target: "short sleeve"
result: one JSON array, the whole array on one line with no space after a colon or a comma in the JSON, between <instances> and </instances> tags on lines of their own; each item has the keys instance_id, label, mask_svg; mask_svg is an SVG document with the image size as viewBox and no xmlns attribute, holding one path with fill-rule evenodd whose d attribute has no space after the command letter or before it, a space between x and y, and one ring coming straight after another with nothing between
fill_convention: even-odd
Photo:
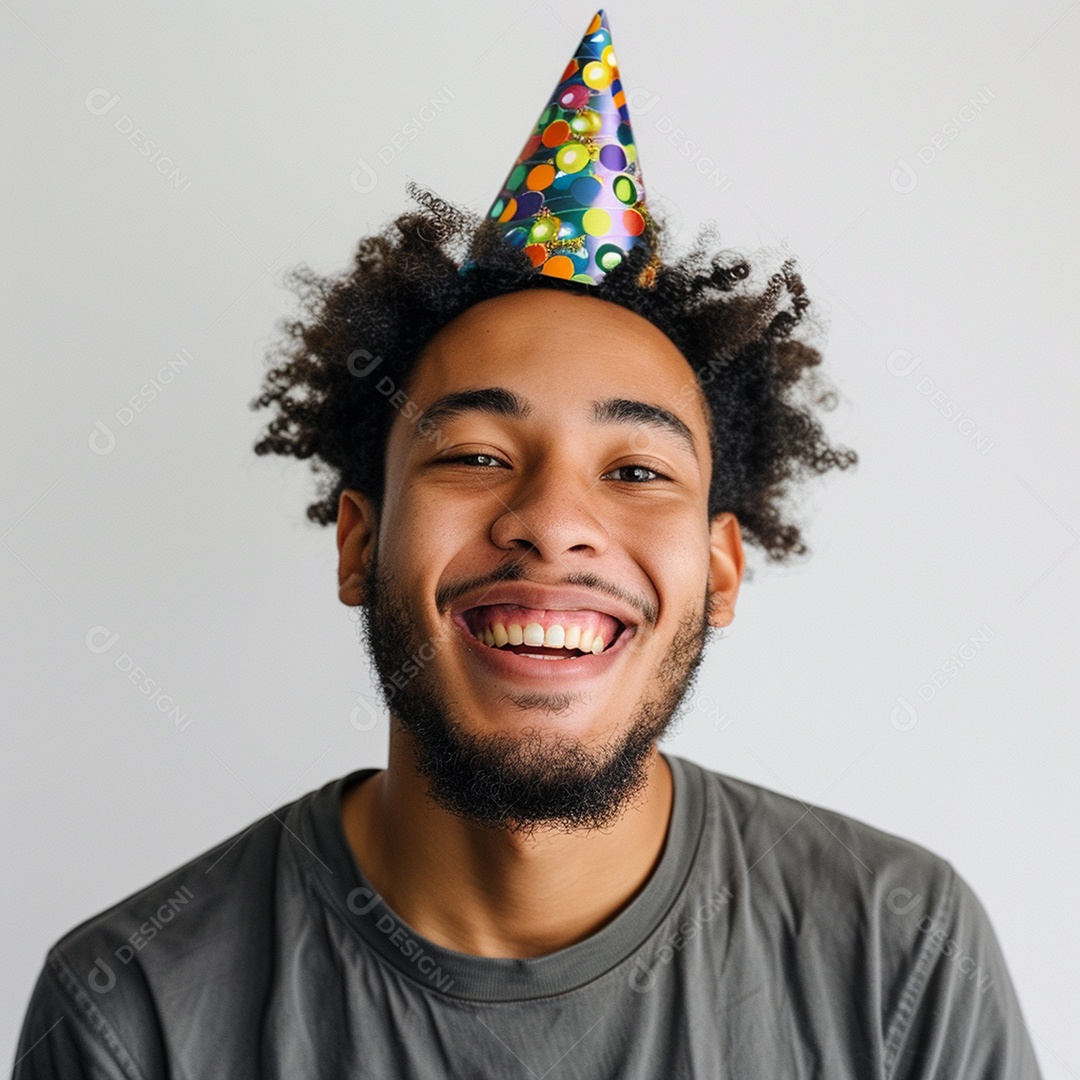
<instances>
[{"instance_id":1,"label":"short sleeve","mask_svg":"<svg viewBox=\"0 0 1080 1080\"><path fill-rule=\"evenodd\" d=\"M886 1039L886 1076L894 1080L1042 1080L1028 1031L1023 1021L1018 999L994 930L985 909L967 882L948 864L950 884L938 909L919 917L915 959Z\"/></svg>"},{"instance_id":2,"label":"short sleeve","mask_svg":"<svg viewBox=\"0 0 1080 1080\"><path fill-rule=\"evenodd\" d=\"M77 985L61 959L55 952L51 952L33 989L23 1023L10 1080L145 1080L131 1062L99 1012Z\"/></svg>"}]
</instances>

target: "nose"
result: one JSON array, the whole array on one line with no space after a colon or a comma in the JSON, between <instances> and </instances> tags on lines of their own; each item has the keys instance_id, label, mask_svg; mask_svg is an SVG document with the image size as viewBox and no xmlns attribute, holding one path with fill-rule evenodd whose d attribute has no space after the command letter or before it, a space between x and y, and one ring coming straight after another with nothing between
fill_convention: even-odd
<instances>
[{"instance_id":1,"label":"nose","mask_svg":"<svg viewBox=\"0 0 1080 1080\"><path fill-rule=\"evenodd\" d=\"M568 555L599 555L607 548L608 536L605 527L590 510L590 494L600 482L583 476L569 465L563 466L549 460L539 465L513 489L503 489L490 533L493 544L505 550L532 550L546 561L561 561Z\"/></svg>"}]
</instances>

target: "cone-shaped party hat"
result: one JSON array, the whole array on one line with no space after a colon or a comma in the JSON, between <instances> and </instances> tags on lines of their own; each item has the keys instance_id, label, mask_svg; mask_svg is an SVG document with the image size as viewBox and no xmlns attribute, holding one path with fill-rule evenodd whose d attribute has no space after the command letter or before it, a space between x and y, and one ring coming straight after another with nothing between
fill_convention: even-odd
<instances>
[{"instance_id":1,"label":"cone-shaped party hat","mask_svg":"<svg viewBox=\"0 0 1080 1080\"><path fill-rule=\"evenodd\" d=\"M597 11L487 216L499 222L507 242L526 251L538 273L595 285L626 256L648 225L644 191L629 115L605 13Z\"/></svg>"}]
</instances>

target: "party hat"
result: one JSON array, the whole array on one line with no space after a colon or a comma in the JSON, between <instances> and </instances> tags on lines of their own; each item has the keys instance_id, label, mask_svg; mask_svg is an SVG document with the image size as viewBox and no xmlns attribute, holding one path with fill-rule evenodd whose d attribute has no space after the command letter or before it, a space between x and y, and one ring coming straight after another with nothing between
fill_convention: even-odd
<instances>
[{"instance_id":1,"label":"party hat","mask_svg":"<svg viewBox=\"0 0 1080 1080\"><path fill-rule=\"evenodd\" d=\"M507 241L527 253L539 273L592 285L620 263L642 235L648 222L643 185L629 116L606 16L601 8L594 17L487 215L497 220Z\"/></svg>"}]
</instances>

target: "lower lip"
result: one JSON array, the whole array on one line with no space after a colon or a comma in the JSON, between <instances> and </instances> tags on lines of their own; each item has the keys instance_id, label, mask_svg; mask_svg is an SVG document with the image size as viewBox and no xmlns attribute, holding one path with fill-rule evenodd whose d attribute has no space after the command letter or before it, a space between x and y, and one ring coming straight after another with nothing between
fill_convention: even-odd
<instances>
[{"instance_id":1,"label":"lower lip","mask_svg":"<svg viewBox=\"0 0 1080 1080\"><path fill-rule=\"evenodd\" d=\"M614 643L603 652L562 659L537 659L486 645L475 637L459 615L454 615L453 619L461 634L468 653L490 672L520 682L542 685L549 688L587 681L606 674L635 635L636 628L625 627Z\"/></svg>"}]
</instances>

